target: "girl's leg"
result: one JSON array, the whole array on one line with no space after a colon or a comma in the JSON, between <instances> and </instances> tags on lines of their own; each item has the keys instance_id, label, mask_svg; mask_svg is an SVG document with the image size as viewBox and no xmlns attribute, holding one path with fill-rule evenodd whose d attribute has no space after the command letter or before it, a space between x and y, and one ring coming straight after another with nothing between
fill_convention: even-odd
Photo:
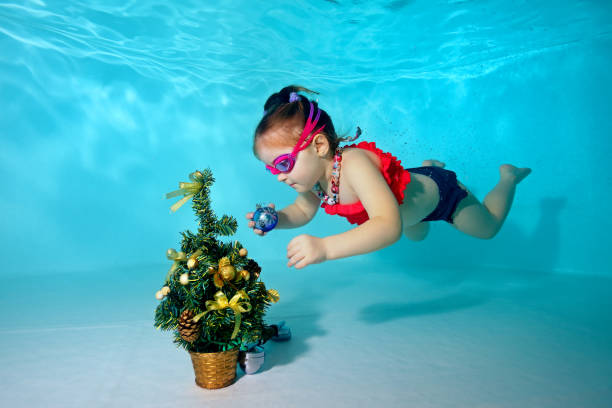
<instances>
[{"instance_id":1,"label":"girl's leg","mask_svg":"<svg viewBox=\"0 0 612 408\"><path fill-rule=\"evenodd\" d=\"M422 241L427 235L429 231L429 222L422 221L414 225L404 227L403 232L410 240L415 241Z\"/></svg>"},{"instance_id":2,"label":"girl's leg","mask_svg":"<svg viewBox=\"0 0 612 408\"><path fill-rule=\"evenodd\" d=\"M495 236L503 224L511 207L516 187L516 185L526 177L532 170L528 168L518 168L509 164L500 165L500 179L497 185L486 196L482 205L469 190L468 196L459 203L453 215L453 225L459 230L469 235L484 239L489 239ZM467 190L464 186L460 184L463 189Z\"/></svg>"},{"instance_id":3,"label":"girl's leg","mask_svg":"<svg viewBox=\"0 0 612 408\"><path fill-rule=\"evenodd\" d=\"M421 166L424 167L428 166L432 166L444 168L445 167L445 163L434 159L427 159L429 160L424 160Z\"/></svg>"}]
</instances>

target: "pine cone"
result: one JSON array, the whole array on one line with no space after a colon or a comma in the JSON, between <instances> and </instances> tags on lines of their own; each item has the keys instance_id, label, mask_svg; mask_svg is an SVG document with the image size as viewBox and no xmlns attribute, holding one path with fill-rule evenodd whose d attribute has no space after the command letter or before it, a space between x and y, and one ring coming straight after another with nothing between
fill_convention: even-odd
<instances>
[{"instance_id":1,"label":"pine cone","mask_svg":"<svg viewBox=\"0 0 612 408\"><path fill-rule=\"evenodd\" d=\"M181 314L178 324L178 330L181 337L186 341L192 343L200 337L201 322L193 322L192 318L195 316L195 312L191 310L184 310Z\"/></svg>"},{"instance_id":2,"label":"pine cone","mask_svg":"<svg viewBox=\"0 0 612 408\"><path fill-rule=\"evenodd\" d=\"M257 262L252 259L249 259L245 267L244 268L257 278L258 278L261 272L261 268L257 263Z\"/></svg>"}]
</instances>

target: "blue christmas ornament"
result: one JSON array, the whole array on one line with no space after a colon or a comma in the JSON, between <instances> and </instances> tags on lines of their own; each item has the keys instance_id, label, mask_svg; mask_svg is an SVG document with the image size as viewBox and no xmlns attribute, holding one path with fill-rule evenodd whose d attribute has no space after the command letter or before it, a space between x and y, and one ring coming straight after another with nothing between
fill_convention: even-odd
<instances>
[{"instance_id":1,"label":"blue christmas ornament","mask_svg":"<svg viewBox=\"0 0 612 408\"><path fill-rule=\"evenodd\" d=\"M274 208L270 207L258 207L256 211L255 211L253 216L253 220L255 224L254 228L259 229L264 232L270 231L277 225L278 221L278 215Z\"/></svg>"}]
</instances>

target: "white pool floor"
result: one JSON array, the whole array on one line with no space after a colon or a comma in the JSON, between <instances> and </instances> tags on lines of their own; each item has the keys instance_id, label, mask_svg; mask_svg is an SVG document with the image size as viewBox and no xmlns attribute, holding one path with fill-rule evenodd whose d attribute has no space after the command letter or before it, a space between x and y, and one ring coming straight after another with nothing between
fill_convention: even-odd
<instances>
[{"instance_id":1,"label":"white pool floor","mask_svg":"<svg viewBox=\"0 0 612 408\"><path fill-rule=\"evenodd\" d=\"M334 261L300 270L287 269L282 262L262 262L262 278L269 288L279 289L281 301L270 309L267 322L286 320L294 335L290 342L265 344L266 360L261 372L245 376L238 367L236 383L222 390L205 390L195 385L189 354L173 345L170 335L153 329L154 295L164 277L167 264L76 273L4 278L5 289L0 297L2 332L0 338L0 406L5 407L449 407L589 407L612 407L612 283L610 278L502 270L427 270L355 261Z\"/></svg>"}]
</instances>

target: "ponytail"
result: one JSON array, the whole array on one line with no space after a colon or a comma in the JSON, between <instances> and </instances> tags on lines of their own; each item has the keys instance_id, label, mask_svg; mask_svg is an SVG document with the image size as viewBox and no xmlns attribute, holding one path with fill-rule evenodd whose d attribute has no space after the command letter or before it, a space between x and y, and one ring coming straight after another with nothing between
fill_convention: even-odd
<instances>
[{"instance_id":1,"label":"ponytail","mask_svg":"<svg viewBox=\"0 0 612 408\"><path fill-rule=\"evenodd\" d=\"M358 127L356 136L352 138L344 137L339 137L336 133L333 123L329 115L324 110L319 108L317 102L309 99L300 93L314 94L318 95L318 93L302 86L291 85L283 88L279 91L269 96L264 105L264 113L262 118L256 128L254 137L253 150L256 155L256 142L269 130L274 127L290 121L294 121L303 127L307 120L310 109L310 102L313 105L315 112L319 109L321 114L317 125L325 125L325 129L321 132L327 139L330 145L330 155L332 156L341 142L355 140L362 132ZM266 140L267 143L271 143L276 146L294 146L298 139L292 140L292 135L288 134L284 140ZM299 132L298 135L293 137L299 137Z\"/></svg>"}]
</instances>

